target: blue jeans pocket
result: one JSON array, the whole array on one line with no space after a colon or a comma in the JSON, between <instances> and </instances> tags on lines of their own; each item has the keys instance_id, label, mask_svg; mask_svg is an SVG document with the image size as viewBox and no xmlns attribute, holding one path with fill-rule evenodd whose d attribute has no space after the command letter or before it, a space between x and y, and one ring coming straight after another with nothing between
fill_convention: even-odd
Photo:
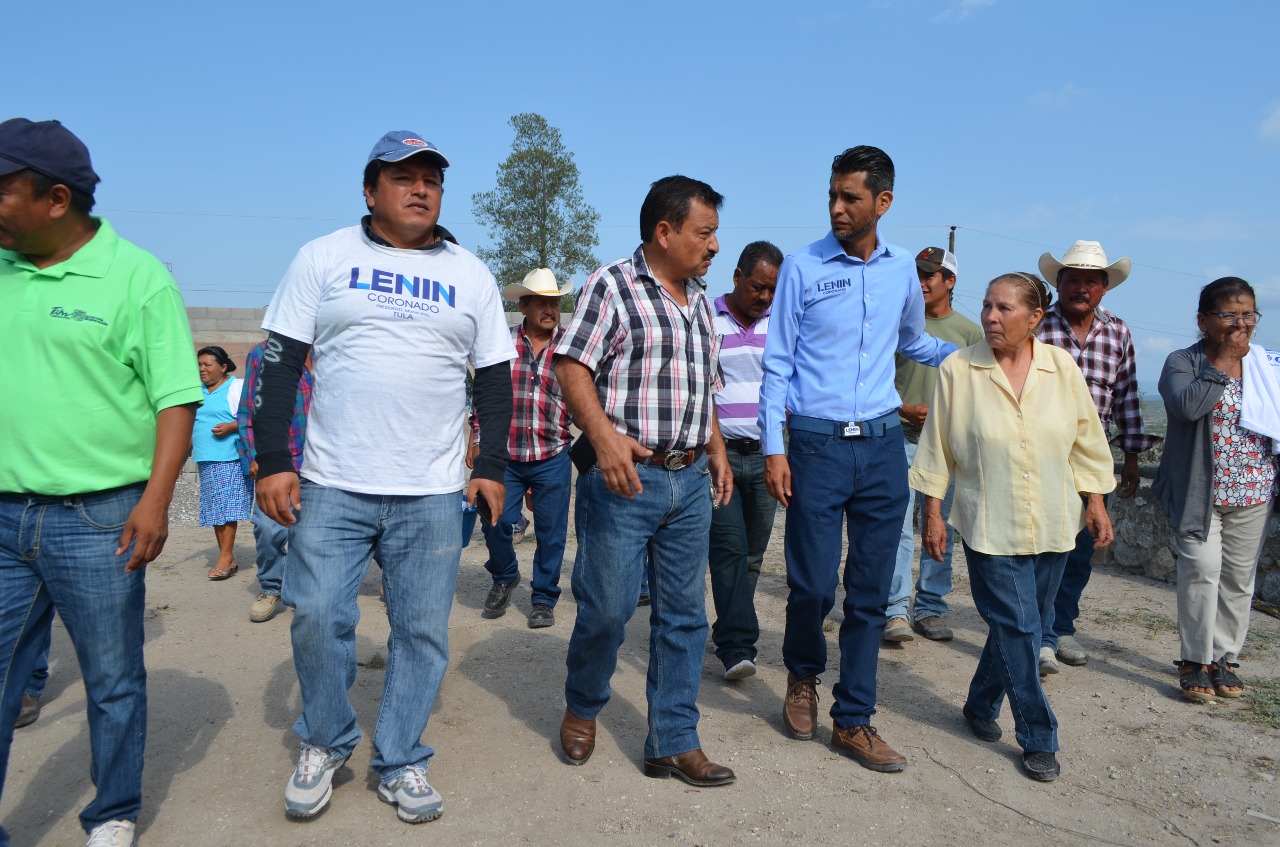
<instances>
[{"instance_id":1,"label":"blue jeans pocket","mask_svg":"<svg viewBox=\"0 0 1280 847\"><path fill-rule=\"evenodd\" d=\"M801 456L818 455L825 451L830 444L836 440L834 436L802 431L791 431L787 454Z\"/></svg>"},{"instance_id":2,"label":"blue jeans pocket","mask_svg":"<svg viewBox=\"0 0 1280 847\"><path fill-rule=\"evenodd\" d=\"M132 488L106 495L92 495L75 500L75 509L77 516L87 525L98 530L118 530L122 529L141 494L141 487Z\"/></svg>"}]
</instances>

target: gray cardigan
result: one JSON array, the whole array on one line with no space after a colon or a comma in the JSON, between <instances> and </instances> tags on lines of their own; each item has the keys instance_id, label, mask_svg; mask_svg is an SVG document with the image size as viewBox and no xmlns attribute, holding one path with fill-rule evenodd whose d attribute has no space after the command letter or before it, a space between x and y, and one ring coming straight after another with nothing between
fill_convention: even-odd
<instances>
[{"instance_id":1,"label":"gray cardigan","mask_svg":"<svg viewBox=\"0 0 1280 847\"><path fill-rule=\"evenodd\" d=\"M1167 432L1162 456L1152 489L1175 532L1202 541L1206 540L1212 508L1213 461L1212 434L1213 409L1222 398L1229 377L1210 364L1200 341L1190 347L1170 353L1158 383L1167 413Z\"/></svg>"}]
</instances>

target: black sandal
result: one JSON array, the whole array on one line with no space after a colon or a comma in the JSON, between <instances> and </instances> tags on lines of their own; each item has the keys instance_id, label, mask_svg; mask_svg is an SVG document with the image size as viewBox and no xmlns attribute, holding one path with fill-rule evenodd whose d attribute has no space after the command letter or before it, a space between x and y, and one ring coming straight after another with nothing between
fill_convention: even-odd
<instances>
[{"instance_id":1,"label":"black sandal","mask_svg":"<svg viewBox=\"0 0 1280 847\"><path fill-rule=\"evenodd\" d=\"M1180 687L1183 697L1194 702L1201 703L1212 702L1214 695L1198 689L1217 690L1210 679L1209 673L1197 662L1179 660L1173 663L1179 667L1178 675Z\"/></svg>"},{"instance_id":2,"label":"black sandal","mask_svg":"<svg viewBox=\"0 0 1280 847\"><path fill-rule=\"evenodd\" d=\"M1208 676L1218 697L1234 699L1242 696L1244 692L1244 685L1241 679L1231 669L1239 667L1238 663L1228 663L1224 658L1212 664L1208 672Z\"/></svg>"}]
</instances>

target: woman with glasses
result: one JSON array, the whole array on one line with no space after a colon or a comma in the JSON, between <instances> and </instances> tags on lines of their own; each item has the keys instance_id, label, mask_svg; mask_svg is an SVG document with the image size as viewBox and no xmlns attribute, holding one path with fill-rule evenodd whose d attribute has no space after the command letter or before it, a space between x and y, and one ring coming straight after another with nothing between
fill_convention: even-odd
<instances>
[{"instance_id":1,"label":"woman with glasses","mask_svg":"<svg viewBox=\"0 0 1280 847\"><path fill-rule=\"evenodd\" d=\"M1272 439L1240 426L1245 387L1243 375L1253 333L1260 318L1253 288L1243 279L1225 276L1210 283L1200 293L1197 318L1201 340L1168 356L1158 386L1169 417L1165 447L1153 489L1173 528L1177 579L1178 623L1181 645L1179 681L1183 697L1196 702L1241 697L1245 686L1233 670L1247 633L1256 569L1265 538L1276 490L1277 466Z\"/></svg>"}]
</instances>

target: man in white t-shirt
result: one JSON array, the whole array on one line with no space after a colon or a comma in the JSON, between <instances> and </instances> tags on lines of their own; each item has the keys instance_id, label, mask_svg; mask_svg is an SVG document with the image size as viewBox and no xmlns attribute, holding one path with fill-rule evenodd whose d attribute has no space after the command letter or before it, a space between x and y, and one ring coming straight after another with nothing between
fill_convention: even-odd
<instances>
[{"instance_id":1,"label":"man in white t-shirt","mask_svg":"<svg viewBox=\"0 0 1280 847\"><path fill-rule=\"evenodd\" d=\"M257 493L262 512L291 529L289 571L283 586L283 601L295 609L290 635L304 708L294 727L301 740L301 756L284 793L287 814L311 818L328 804L334 772L349 758L361 735L347 692L356 678L355 641L358 590L373 555L380 561L391 630L384 693L376 727L371 767L380 773L379 796L409 823L433 820L443 812L441 795L425 780L432 749L420 742L448 662L447 626L461 551L461 492L487 516L501 514L511 406L510 361L515 355L495 280L482 262L455 244L438 224L447 157L414 132L389 132L372 149L363 178L368 214L361 223L305 244L282 279L262 325L270 333L254 398L259 471ZM293 469L287 437L299 375L308 350L312 353L314 384L301 477ZM474 401L483 436L469 488L463 476L465 385L468 364L475 369Z\"/></svg>"}]
</instances>

